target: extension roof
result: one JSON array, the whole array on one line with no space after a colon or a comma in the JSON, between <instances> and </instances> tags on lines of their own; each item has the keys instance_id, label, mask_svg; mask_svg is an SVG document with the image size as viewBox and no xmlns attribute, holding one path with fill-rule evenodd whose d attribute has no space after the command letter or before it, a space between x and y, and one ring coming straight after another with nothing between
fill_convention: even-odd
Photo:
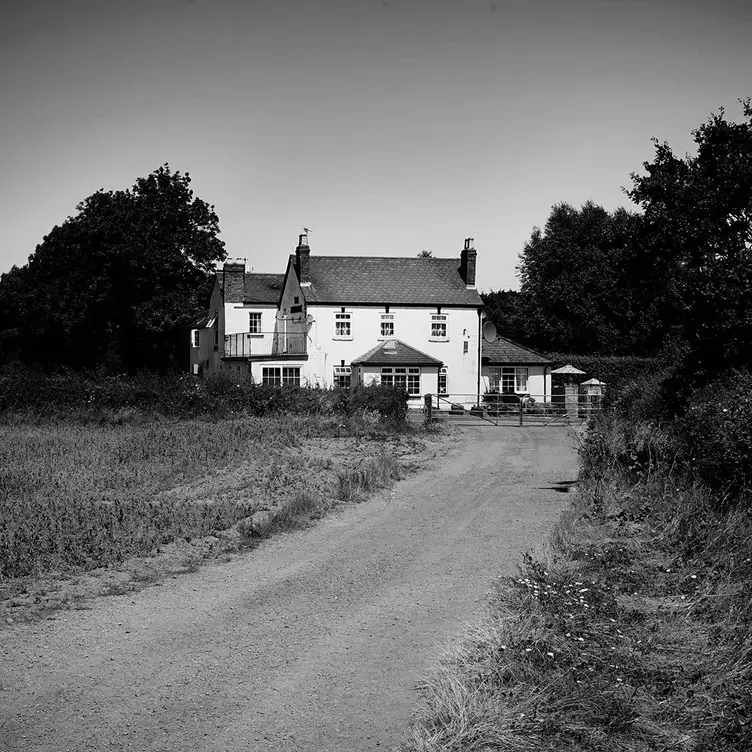
<instances>
[{"instance_id":1,"label":"extension roof","mask_svg":"<svg viewBox=\"0 0 752 752\"><path fill-rule=\"evenodd\" d=\"M317 256L310 255L310 284L302 287L305 299L310 304L356 304L481 307L483 303L477 290L468 288L459 273L460 260L456 258ZM293 254L290 259L294 268L296 258Z\"/></svg>"},{"instance_id":2,"label":"extension roof","mask_svg":"<svg viewBox=\"0 0 752 752\"><path fill-rule=\"evenodd\" d=\"M206 311L201 317L195 320L191 325L191 329L211 328L214 324L215 319L216 317L212 311Z\"/></svg>"},{"instance_id":3,"label":"extension roof","mask_svg":"<svg viewBox=\"0 0 752 752\"><path fill-rule=\"evenodd\" d=\"M440 367L444 364L439 360L412 347L397 339L391 339L380 343L358 358L353 359L352 364L357 365L384 366L427 366Z\"/></svg>"},{"instance_id":4,"label":"extension roof","mask_svg":"<svg viewBox=\"0 0 752 752\"><path fill-rule=\"evenodd\" d=\"M482 341L482 363L487 365L500 364L531 365L546 365L552 362L540 354L499 335L494 342Z\"/></svg>"}]
</instances>

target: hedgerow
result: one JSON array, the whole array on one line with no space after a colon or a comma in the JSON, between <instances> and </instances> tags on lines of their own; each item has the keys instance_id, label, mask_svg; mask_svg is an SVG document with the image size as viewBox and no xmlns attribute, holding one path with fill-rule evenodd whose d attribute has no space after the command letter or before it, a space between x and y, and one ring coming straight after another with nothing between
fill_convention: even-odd
<instances>
[{"instance_id":1,"label":"hedgerow","mask_svg":"<svg viewBox=\"0 0 752 752\"><path fill-rule=\"evenodd\" d=\"M592 378L596 378L607 384L607 393L614 393L620 391L629 383L654 374L663 366L662 361L657 358L630 356L580 355L554 352L546 355L553 361L552 369L556 369L569 364L583 371L582 381Z\"/></svg>"},{"instance_id":2,"label":"hedgerow","mask_svg":"<svg viewBox=\"0 0 752 752\"><path fill-rule=\"evenodd\" d=\"M268 415L290 413L302 415L348 415L360 412L375 412L383 420L392 423L405 422L408 395L405 390L381 385L358 386L352 391L344 389L326 389L288 385L280 388L247 381L238 382L222 374L201 381L187 374L159 375L147 371L132 376L114 375L96 371L82 372L64 371L53 375L16 367L0 372L0 414L24 415L40 417L62 417L73 420L118 423L155 415L181 418L204 417L220 418L235 415Z\"/></svg>"}]
</instances>

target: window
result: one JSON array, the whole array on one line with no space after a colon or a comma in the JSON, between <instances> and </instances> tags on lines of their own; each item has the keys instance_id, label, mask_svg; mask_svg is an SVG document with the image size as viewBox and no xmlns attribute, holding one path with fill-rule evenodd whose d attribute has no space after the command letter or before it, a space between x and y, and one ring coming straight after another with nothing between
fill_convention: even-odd
<instances>
[{"instance_id":1,"label":"window","mask_svg":"<svg viewBox=\"0 0 752 752\"><path fill-rule=\"evenodd\" d=\"M341 312L339 313L335 313L335 337L340 338L352 338L351 315L350 313Z\"/></svg>"},{"instance_id":2,"label":"window","mask_svg":"<svg viewBox=\"0 0 752 752\"><path fill-rule=\"evenodd\" d=\"M433 340L444 341L448 340L447 329L447 318L446 314L432 314L431 319L431 334L430 339Z\"/></svg>"},{"instance_id":3,"label":"window","mask_svg":"<svg viewBox=\"0 0 752 752\"><path fill-rule=\"evenodd\" d=\"M401 368L385 367L381 369L381 384L386 385L405 388L410 396L420 396L420 377L421 369L417 367Z\"/></svg>"},{"instance_id":4,"label":"window","mask_svg":"<svg viewBox=\"0 0 752 752\"><path fill-rule=\"evenodd\" d=\"M261 334L261 312L250 312L249 315L249 333L254 334Z\"/></svg>"},{"instance_id":5,"label":"window","mask_svg":"<svg viewBox=\"0 0 752 752\"><path fill-rule=\"evenodd\" d=\"M469 352L469 344L467 340L466 339L463 343L463 354L468 354Z\"/></svg>"},{"instance_id":6,"label":"window","mask_svg":"<svg viewBox=\"0 0 752 752\"><path fill-rule=\"evenodd\" d=\"M264 367L262 370L262 383L267 386L300 385L300 367Z\"/></svg>"},{"instance_id":7,"label":"window","mask_svg":"<svg viewBox=\"0 0 752 752\"><path fill-rule=\"evenodd\" d=\"M334 366L333 386L336 388L350 388L351 382L351 366Z\"/></svg>"},{"instance_id":8,"label":"window","mask_svg":"<svg viewBox=\"0 0 752 752\"><path fill-rule=\"evenodd\" d=\"M512 393L526 393L528 388L528 367L491 367L489 373L489 387L491 392Z\"/></svg>"},{"instance_id":9,"label":"window","mask_svg":"<svg viewBox=\"0 0 752 752\"><path fill-rule=\"evenodd\" d=\"M439 370L438 377L438 394L443 395L448 394L447 381L447 367L443 367Z\"/></svg>"},{"instance_id":10,"label":"window","mask_svg":"<svg viewBox=\"0 0 752 752\"><path fill-rule=\"evenodd\" d=\"M192 346L198 348L200 345L200 330L196 329L195 329L193 330L192 331Z\"/></svg>"},{"instance_id":11,"label":"window","mask_svg":"<svg viewBox=\"0 0 752 752\"><path fill-rule=\"evenodd\" d=\"M388 313L381 313L380 334L381 338L389 338L394 337L395 330L394 321L394 314Z\"/></svg>"}]
</instances>

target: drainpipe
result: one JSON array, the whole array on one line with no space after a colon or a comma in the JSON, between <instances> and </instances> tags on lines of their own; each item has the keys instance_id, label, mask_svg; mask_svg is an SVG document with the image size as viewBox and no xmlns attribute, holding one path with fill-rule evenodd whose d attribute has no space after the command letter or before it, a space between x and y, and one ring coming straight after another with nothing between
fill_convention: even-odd
<instances>
[{"instance_id":1,"label":"drainpipe","mask_svg":"<svg viewBox=\"0 0 752 752\"><path fill-rule=\"evenodd\" d=\"M477 374L477 399L476 404L481 405L481 368L482 346L482 334L483 314L482 309L478 309L478 349Z\"/></svg>"}]
</instances>

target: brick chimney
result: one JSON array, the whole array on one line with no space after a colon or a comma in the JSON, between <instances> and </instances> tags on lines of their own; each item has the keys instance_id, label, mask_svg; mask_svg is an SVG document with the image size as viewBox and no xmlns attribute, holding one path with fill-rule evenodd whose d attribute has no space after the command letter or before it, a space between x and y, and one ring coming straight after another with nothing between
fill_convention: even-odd
<instances>
[{"instance_id":1,"label":"brick chimney","mask_svg":"<svg viewBox=\"0 0 752 752\"><path fill-rule=\"evenodd\" d=\"M245 260L234 261L226 262L223 267L223 279L224 301L228 303L242 303L244 298L244 286L245 264Z\"/></svg>"},{"instance_id":2,"label":"brick chimney","mask_svg":"<svg viewBox=\"0 0 752 752\"><path fill-rule=\"evenodd\" d=\"M299 243L296 249L296 271L300 285L310 284L310 249L308 243L308 234L301 234L299 237Z\"/></svg>"},{"instance_id":3,"label":"brick chimney","mask_svg":"<svg viewBox=\"0 0 752 752\"><path fill-rule=\"evenodd\" d=\"M466 238L464 248L461 253L459 272L462 279L469 288L474 288L476 284L476 264L477 252L473 246L474 238Z\"/></svg>"}]
</instances>

